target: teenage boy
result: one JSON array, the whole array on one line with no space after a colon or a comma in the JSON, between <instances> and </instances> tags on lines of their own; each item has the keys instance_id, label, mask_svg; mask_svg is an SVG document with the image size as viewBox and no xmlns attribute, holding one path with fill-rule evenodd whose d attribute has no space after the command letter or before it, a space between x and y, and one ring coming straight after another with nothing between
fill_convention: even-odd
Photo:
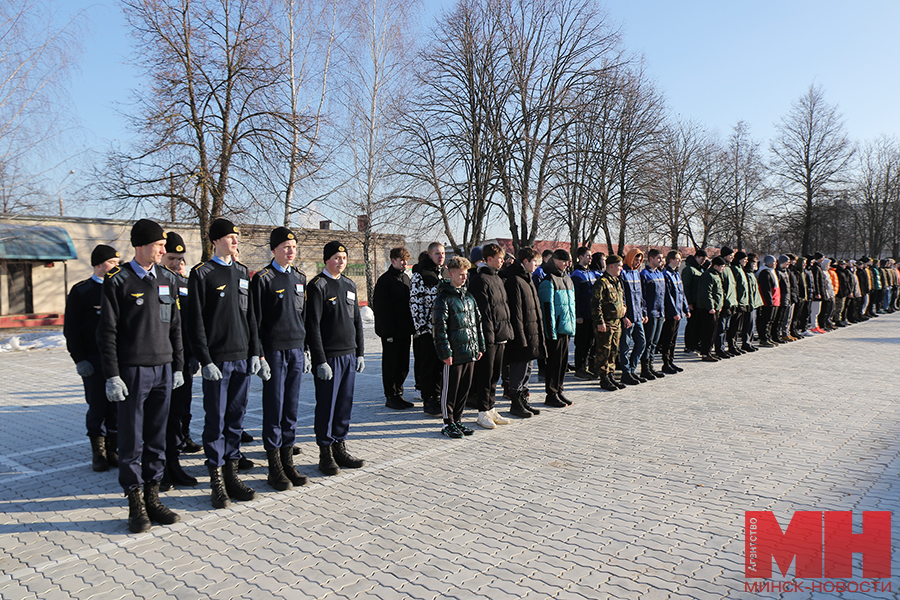
<instances>
[{"instance_id":1,"label":"teenage boy","mask_svg":"<svg viewBox=\"0 0 900 600\"><path fill-rule=\"evenodd\" d=\"M573 282L566 272L571 260L569 253L565 250L557 249L545 266L546 274L538 287L538 291L542 309L543 325L547 355L545 377L545 405L558 408L567 406L573 403L564 396L564 377L568 362L569 339L575 332L575 306Z\"/></svg>"},{"instance_id":2,"label":"teenage boy","mask_svg":"<svg viewBox=\"0 0 900 600\"><path fill-rule=\"evenodd\" d=\"M624 326L620 341L619 352L619 362L622 370L621 383L628 385L636 385L648 380L637 376L635 372L638 363L643 353L645 342L644 325L647 321L647 314L643 297L643 293L639 269L643 261L643 253L637 249L631 249L624 258L624 267L620 275L622 282L626 305L626 313L622 320Z\"/></svg>"},{"instance_id":3,"label":"teenage boy","mask_svg":"<svg viewBox=\"0 0 900 600\"><path fill-rule=\"evenodd\" d=\"M505 354L505 358L509 366L509 385L512 397L510 413L524 419L540 414L540 410L532 407L529 402L527 384L531 374L532 361L546 356L541 307L538 292L531 277L537 266L538 255L534 249L528 247L518 250L517 261L505 270L505 285L509 302L510 319L513 335Z\"/></svg>"},{"instance_id":4,"label":"teenage boy","mask_svg":"<svg viewBox=\"0 0 900 600\"><path fill-rule=\"evenodd\" d=\"M655 354L659 343L665 318L665 279L661 267L663 263L663 258L659 249L653 248L647 252L647 265L640 273L645 306L647 313L647 321L644 327L646 344L641 359L641 377L650 380L665 377L664 373L655 370L653 363Z\"/></svg>"},{"instance_id":5,"label":"teenage boy","mask_svg":"<svg viewBox=\"0 0 900 600\"><path fill-rule=\"evenodd\" d=\"M575 376L580 379L592 379L596 374L590 373L590 366L588 362L589 350L594 338L591 314L591 297L593 286L599 275L591 269L592 256L589 248L583 246L578 248L576 255L576 262L571 277L574 285L576 310L575 345L575 361L576 371Z\"/></svg>"},{"instance_id":6,"label":"teenage boy","mask_svg":"<svg viewBox=\"0 0 900 600\"><path fill-rule=\"evenodd\" d=\"M449 280L441 283L434 301L433 320L433 336L436 354L443 363L443 378L441 392L441 407L444 425L440 433L452 438L461 438L465 435L471 435L474 431L461 423L466 398L472 385L475 362L481 359L485 347L480 314L475 300L465 287L471 263L463 257L453 256L448 263Z\"/></svg>"},{"instance_id":7,"label":"teenage boy","mask_svg":"<svg viewBox=\"0 0 900 600\"><path fill-rule=\"evenodd\" d=\"M424 413L431 416L440 416L441 412L439 402L441 391L441 363L434 351L435 346L432 334L432 323L431 319L434 300L437 294L438 285L445 276L445 247L437 241L429 244L427 254L421 256L419 262L413 267L410 279L410 305L414 328L413 349L416 373L416 380L422 396Z\"/></svg>"},{"instance_id":8,"label":"teenage boy","mask_svg":"<svg viewBox=\"0 0 900 600\"><path fill-rule=\"evenodd\" d=\"M660 352L662 359L664 374L676 374L684 370L674 364L674 355L678 331L681 324L690 318L691 314L685 293L683 282L679 273L679 267L682 261L681 254L674 249L666 255L666 266L664 271L665 285L665 318L660 341Z\"/></svg>"},{"instance_id":9,"label":"teenage boy","mask_svg":"<svg viewBox=\"0 0 900 600\"><path fill-rule=\"evenodd\" d=\"M398 247L390 251L390 265L385 273L380 276L374 288L372 306L375 318L375 332L382 341L382 380L387 408L400 410L412 407L413 403L403 398L403 386L409 371L410 346L414 329L410 301L410 278L406 271L407 264L411 256L406 248Z\"/></svg>"}]
</instances>

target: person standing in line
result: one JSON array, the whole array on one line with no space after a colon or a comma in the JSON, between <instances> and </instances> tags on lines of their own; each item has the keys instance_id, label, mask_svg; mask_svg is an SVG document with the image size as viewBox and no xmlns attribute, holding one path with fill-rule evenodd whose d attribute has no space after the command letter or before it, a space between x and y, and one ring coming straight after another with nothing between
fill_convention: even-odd
<instances>
[{"instance_id":1,"label":"person standing in line","mask_svg":"<svg viewBox=\"0 0 900 600\"><path fill-rule=\"evenodd\" d=\"M596 374L590 372L592 366L588 362L588 353L594 337L590 303L593 286L599 275L590 268L592 256L589 248L582 246L577 249L576 256L576 262L571 276L574 286L576 310L575 345L575 378L588 380L595 378Z\"/></svg>"},{"instance_id":2,"label":"person standing in line","mask_svg":"<svg viewBox=\"0 0 900 600\"><path fill-rule=\"evenodd\" d=\"M439 401L441 394L441 362L435 352L431 319L434 301L439 284L445 277L446 271L443 267L445 260L445 247L437 241L428 245L428 252L413 269L413 273L410 279L410 305L414 327L413 352L425 414L438 417L442 414Z\"/></svg>"},{"instance_id":3,"label":"person standing in line","mask_svg":"<svg viewBox=\"0 0 900 600\"><path fill-rule=\"evenodd\" d=\"M748 351L741 349L742 330L745 322L745 315L750 311L750 292L746 274L744 268L747 262L747 254L742 251L736 251L733 256L731 262L726 268L730 270L735 289L736 303L732 308L733 312L727 333L727 352L733 356L743 354Z\"/></svg>"},{"instance_id":4,"label":"person standing in line","mask_svg":"<svg viewBox=\"0 0 900 600\"><path fill-rule=\"evenodd\" d=\"M108 401L105 391L105 382L97 340L97 328L100 320L103 279L107 273L119 265L120 255L113 247L101 244L95 247L91 254L92 276L74 285L67 297L63 330L68 351L82 380L87 404L86 427L92 450L92 471L103 472L118 466L117 437L118 405Z\"/></svg>"},{"instance_id":5,"label":"person standing in line","mask_svg":"<svg viewBox=\"0 0 900 600\"><path fill-rule=\"evenodd\" d=\"M628 385L637 385L648 380L637 376L635 372L646 343L644 325L647 321L646 307L644 303L642 287L639 269L643 261L643 253L638 249L631 249L624 258L624 267L620 275L622 281L626 304L626 313L623 319L624 327L621 336L619 350L619 362L622 370L621 383Z\"/></svg>"},{"instance_id":6,"label":"person standing in line","mask_svg":"<svg viewBox=\"0 0 900 600\"><path fill-rule=\"evenodd\" d=\"M690 318L690 312L679 270L682 259L679 251L673 250L666 255L666 266L663 272L665 285L665 319L661 335L660 346L663 365L663 372L667 374L676 374L684 370L673 363L678 331L681 323Z\"/></svg>"},{"instance_id":7,"label":"person standing in line","mask_svg":"<svg viewBox=\"0 0 900 600\"><path fill-rule=\"evenodd\" d=\"M659 249L653 248L647 251L647 265L640 273L645 306L647 313L647 321L644 327L645 337L645 346L641 359L641 377L648 380L652 380L664 377L665 373L657 371L654 367L655 354L657 351L665 319L665 291L666 287L664 274L660 268L663 263L663 258Z\"/></svg>"},{"instance_id":8,"label":"person standing in line","mask_svg":"<svg viewBox=\"0 0 900 600\"><path fill-rule=\"evenodd\" d=\"M186 472L180 463L180 456L183 452L197 451L201 448L190 439L189 430L191 412L193 375L198 369L197 362L190 351L190 345L188 341L188 325L189 319L186 314L188 295L188 279L184 273L186 245L183 239L177 232L167 232L166 237L166 251L160 263L176 278L177 286L174 291L179 300L176 304L180 311L184 359L184 366L182 370L184 385L172 390L166 434L166 462L164 474L159 491L169 491L174 484L190 487L197 485L198 480Z\"/></svg>"},{"instance_id":9,"label":"person standing in line","mask_svg":"<svg viewBox=\"0 0 900 600\"><path fill-rule=\"evenodd\" d=\"M763 265L757 274L758 288L763 304L758 310L756 326L759 340L759 346L765 348L778 347L778 343L772 340L772 330L781 300L780 279L775 271L776 265L776 258L770 254L763 257Z\"/></svg>"},{"instance_id":10,"label":"person standing in line","mask_svg":"<svg viewBox=\"0 0 900 600\"><path fill-rule=\"evenodd\" d=\"M614 376L616 355L619 348L622 320L626 311L623 286L620 277L622 269L622 258L612 253L606 259L604 272L594 285L591 298L592 321L594 325L595 343L595 361L594 370L598 375L601 388L608 391L616 391L627 387L615 381Z\"/></svg>"},{"instance_id":11,"label":"person standing in line","mask_svg":"<svg viewBox=\"0 0 900 600\"><path fill-rule=\"evenodd\" d=\"M532 361L546 356L546 345L544 340L543 321L538 292L531 277L537 266L537 254L534 249L526 247L519 250L516 262L506 269L505 286L509 303L510 319L513 336L508 345L505 356L505 360L509 366L509 383L511 395L511 414L521 418L529 418L533 415L540 415L540 410L532 407L529 401L527 385L532 369Z\"/></svg>"},{"instance_id":12,"label":"person standing in line","mask_svg":"<svg viewBox=\"0 0 900 600\"><path fill-rule=\"evenodd\" d=\"M707 265L708 260L706 250L698 249L695 254L684 259L686 266L681 273L687 301L692 315L685 324L684 335L684 347L686 353L697 352L699 348L697 332L697 323L702 319L695 310L699 281Z\"/></svg>"},{"instance_id":13,"label":"person standing in line","mask_svg":"<svg viewBox=\"0 0 900 600\"><path fill-rule=\"evenodd\" d=\"M364 337L355 282L342 274L349 262L346 247L338 241L330 241L323 249L324 270L309 282L307 313L307 339L315 374L316 405L314 430L320 453L318 469L326 475L340 474L340 468L362 468L366 463L348 452L345 441L349 432L355 384L355 374L364 371Z\"/></svg>"},{"instance_id":14,"label":"person standing in line","mask_svg":"<svg viewBox=\"0 0 900 600\"><path fill-rule=\"evenodd\" d=\"M717 330L715 338L715 357L722 359L729 359L733 356L727 350L727 334L729 330L732 315L737 304L736 286L730 266L734 250L724 245L720 250L720 256L725 262L724 268L719 272L723 290L723 307L717 314Z\"/></svg>"},{"instance_id":15,"label":"person standing in line","mask_svg":"<svg viewBox=\"0 0 900 600\"><path fill-rule=\"evenodd\" d=\"M485 264L477 269L469 283L469 292L475 300L479 310L484 341L483 356L475 363L472 388L470 398L474 400L478 414L476 424L487 429L492 429L497 425L508 424L512 421L498 413L495 404L497 383L501 374L506 346L513 336L507 292L499 273L505 254L499 245L490 242L481 248L482 259Z\"/></svg>"},{"instance_id":16,"label":"person standing in line","mask_svg":"<svg viewBox=\"0 0 900 600\"><path fill-rule=\"evenodd\" d=\"M157 267L165 251L165 234L159 224L142 218L134 224L130 236L135 255L131 261L108 272L103 285L100 320L97 330L97 339L103 371L107 379L105 384L107 399L118 404L119 482L126 494L129 504L128 527L134 534L150 530L152 520L161 524L174 524L181 518L159 500L159 488L165 466L166 432L171 390L184 384L182 373L183 359L180 318L175 291L177 280L165 269Z\"/></svg>"},{"instance_id":17,"label":"person standing in line","mask_svg":"<svg viewBox=\"0 0 900 600\"><path fill-rule=\"evenodd\" d=\"M410 299L410 278L406 272L407 263L411 256L406 248L398 247L390 251L390 265L385 273L380 276L374 288L372 306L375 318L375 331L382 343L382 379L386 407L396 410L411 408L415 405L403 397L403 386L409 371L410 347L414 330Z\"/></svg>"},{"instance_id":18,"label":"person standing in line","mask_svg":"<svg viewBox=\"0 0 900 600\"><path fill-rule=\"evenodd\" d=\"M727 261L721 256L717 256L711 261L711 266L701 277L699 284L697 310L703 315L698 333L702 360L706 362L716 362L721 359L712 355L713 343L718 334L717 318L724 305L725 292L721 278L721 274L727 265Z\"/></svg>"},{"instance_id":19,"label":"person standing in line","mask_svg":"<svg viewBox=\"0 0 900 600\"><path fill-rule=\"evenodd\" d=\"M472 429L464 425L461 421L467 397L472 391L475 363L482 358L485 347L481 318L475 299L468 292L465 285L472 265L466 258L455 256L448 262L449 280L442 281L435 299L432 320L435 350L443 365L441 393L441 407L444 424L441 434L451 438L460 438L475 433Z\"/></svg>"},{"instance_id":20,"label":"person standing in line","mask_svg":"<svg viewBox=\"0 0 900 600\"><path fill-rule=\"evenodd\" d=\"M567 250L559 249L553 252L551 259L545 264L546 273L538 288L539 298L541 302L545 340L547 351L545 378L545 405L552 407L563 407L573 404L564 394L564 378L567 368L569 339L575 332L575 310L574 285L566 270L571 262L571 258Z\"/></svg>"},{"instance_id":21,"label":"person standing in line","mask_svg":"<svg viewBox=\"0 0 900 600\"><path fill-rule=\"evenodd\" d=\"M230 500L249 501L256 498L256 492L237 477L238 463L241 457L241 435L247 406L250 378L261 369L257 324L250 294L250 279L247 267L237 261L239 230L231 221L220 217L210 225L208 236L213 245L214 253L210 259L193 267L189 277L188 313L191 349L202 368L204 415L203 443L210 480L212 506L217 509L229 506Z\"/></svg>"},{"instance_id":22,"label":"person standing in line","mask_svg":"<svg viewBox=\"0 0 900 600\"><path fill-rule=\"evenodd\" d=\"M752 335L756 318L758 318L758 313L763 304L762 297L760 296L756 274L758 266L758 259L757 255L753 253L749 253L744 267L749 293L750 302L748 311L744 316L744 323L741 333L741 349L747 352L756 352L758 348L752 345Z\"/></svg>"},{"instance_id":23,"label":"person standing in line","mask_svg":"<svg viewBox=\"0 0 900 600\"><path fill-rule=\"evenodd\" d=\"M276 227L270 234L270 247L273 257L269 265L254 275L250 285L255 321L264 356L258 374L263 381L262 403L263 411L262 437L268 465L267 483L275 489L282 491L307 484L307 477L299 473L293 463L293 450L295 442L302 374L311 372L310 363L303 354L306 343L306 274L292 266L297 254L297 242L294 233L287 227Z\"/></svg>"}]
</instances>

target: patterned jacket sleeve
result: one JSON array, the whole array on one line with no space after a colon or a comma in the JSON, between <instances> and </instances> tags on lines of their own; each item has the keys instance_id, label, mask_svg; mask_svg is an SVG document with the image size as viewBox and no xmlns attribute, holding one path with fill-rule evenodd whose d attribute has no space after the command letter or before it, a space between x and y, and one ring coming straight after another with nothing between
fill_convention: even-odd
<instances>
[{"instance_id":1,"label":"patterned jacket sleeve","mask_svg":"<svg viewBox=\"0 0 900 600\"><path fill-rule=\"evenodd\" d=\"M425 309L425 303L427 295L422 276L418 273L413 273L410 279L410 304L414 327L416 336L431 332L431 317Z\"/></svg>"}]
</instances>

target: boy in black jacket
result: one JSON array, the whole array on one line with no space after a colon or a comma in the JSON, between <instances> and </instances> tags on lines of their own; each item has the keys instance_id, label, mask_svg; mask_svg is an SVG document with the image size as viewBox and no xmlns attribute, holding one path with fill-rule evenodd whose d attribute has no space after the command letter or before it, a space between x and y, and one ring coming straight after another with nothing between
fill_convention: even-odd
<instances>
[{"instance_id":1,"label":"boy in black jacket","mask_svg":"<svg viewBox=\"0 0 900 600\"><path fill-rule=\"evenodd\" d=\"M403 384L409 372L409 360L410 346L414 330L410 302L410 293L411 281L405 270L411 255L406 248L395 248L390 251L391 265L385 273L380 276L374 288L372 306L375 317L375 332L382 340L382 379L386 400L385 407L400 410L412 407L413 403L403 399Z\"/></svg>"}]
</instances>

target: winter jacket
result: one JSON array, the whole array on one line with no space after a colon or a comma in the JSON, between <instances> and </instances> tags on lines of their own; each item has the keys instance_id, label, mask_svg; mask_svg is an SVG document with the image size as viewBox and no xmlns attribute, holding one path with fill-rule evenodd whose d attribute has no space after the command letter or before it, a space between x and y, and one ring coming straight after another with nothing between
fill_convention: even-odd
<instances>
[{"instance_id":1,"label":"winter jacket","mask_svg":"<svg viewBox=\"0 0 900 600\"><path fill-rule=\"evenodd\" d=\"M693 254L685 259L685 267L681 273L685 291L686 298L689 305L696 306L699 280L704 271Z\"/></svg>"},{"instance_id":2,"label":"winter jacket","mask_svg":"<svg viewBox=\"0 0 900 600\"><path fill-rule=\"evenodd\" d=\"M644 268L640 273L644 303L648 317L656 318L660 318L664 317L665 305L666 286L664 274L660 269L652 270L648 268Z\"/></svg>"},{"instance_id":3,"label":"winter jacket","mask_svg":"<svg viewBox=\"0 0 900 600\"><path fill-rule=\"evenodd\" d=\"M723 308L734 308L738 306L738 300L736 290L736 283L734 279L734 276L729 264L725 264L720 277L723 290Z\"/></svg>"},{"instance_id":4,"label":"winter jacket","mask_svg":"<svg viewBox=\"0 0 900 600\"><path fill-rule=\"evenodd\" d=\"M819 262L813 261L810 267L813 282L812 287L811 300L821 300L825 298L825 281L827 278L823 269Z\"/></svg>"},{"instance_id":5,"label":"winter jacket","mask_svg":"<svg viewBox=\"0 0 900 600\"><path fill-rule=\"evenodd\" d=\"M411 310L410 293L411 282L409 276L395 268L391 266L379 278L374 286L372 307L375 318L375 333L383 339L413 335L414 329Z\"/></svg>"},{"instance_id":6,"label":"winter jacket","mask_svg":"<svg viewBox=\"0 0 900 600\"><path fill-rule=\"evenodd\" d=\"M835 294L835 297L840 298L846 297L846 293L842 293L840 282L840 279L837 268L838 267L832 266L828 269L828 274L831 282L832 288Z\"/></svg>"},{"instance_id":7,"label":"winter jacket","mask_svg":"<svg viewBox=\"0 0 900 600\"><path fill-rule=\"evenodd\" d=\"M737 305L745 308L749 308L751 302L749 286L746 274L738 262L734 262L728 267L731 271L732 277L735 283L735 290L737 301Z\"/></svg>"},{"instance_id":8,"label":"winter jacket","mask_svg":"<svg viewBox=\"0 0 900 600\"><path fill-rule=\"evenodd\" d=\"M703 311L715 310L717 312L723 309L725 295L721 275L713 268L709 268L700 278L698 289L698 299L697 308Z\"/></svg>"},{"instance_id":9,"label":"winter jacket","mask_svg":"<svg viewBox=\"0 0 900 600\"><path fill-rule=\"evenodd\" d=\"M442 281L439 285L434 301L432 322L434 343L437 354L442 361L451 356L455 365L476 361L485 348L480 315L476 302L465 286L454 288L449 281Z\"/></svg>"},{"instance_id":10,"label":"winter jacket","mask_svg":"<svg viewBox=\"0 0 900 600\"><path fill-rule=\"evenodd\" d=\"M445 270L434 263L426 254L413 268L410 280L410 304L415 336L432 333L431 321L432 310L439 284L445 277Z\"/></svg>"},{"instance_id":11,"label":"winter jacket","mask_svg":"<svg viewBox=\"0 0 900 600\"><path fill-rule=\"evenodd\" d=\"M786 268L778 267L775 270L778 280L778 285L780 293L780 306L789 306L791 301L790 294L790 284L789 275Z\"/></svg>"},{"instance_id":12,"label":"winter jacket","mask_svg":"<svg viewBox=\"0 0 900 600\"><path fill-rule=\"evenodd\" d=\"M538 287L538 293L541 303L544 333L545 337L554 340L560 335L575 335L575 311L574 286L571 278L556 267L552 260L545 265L545 277Z\"/></svg>"},{"instance_id":13,"label":"winter jacket","mask_svg":"<svg viewBox=\"0 0 900 600\"><path fill-rule=\"evenodd\" d=\"M601 274L578 264L570 275L573 282L575 292L576 318L587 320L591 320L591 313L590 302L592 290L594 283Z\"/></svg>"},{"instance_id":14,"label":"winter jacket","mask_svg":"<svg viewBox=\"0 0 900 600\"><path fill-rule=\"evenodd\" d=\"M774 269L770 267L762 267L757 274L758 290L764 306L773 307L777 307L781 306L781 291L779 288L779 279Z\"/></svg>"},{"instance_id":15,"label":"winter jacket","mask_svg":"<svg viewBox=\"0 0 900 600\"><path fill-rule=\"evenodd\" d=\"M526 271L521 262L517 260L504 270L506 277L504 284L509 302L510 322L513 336L507 345L504 358L508 363L529 361L546 355L541 307L538 292L530 276Z\"/></svg>"},{"instance_id":16,"label":"winter jacket","mask_svg":"<svg viewBox=\"0 0 900 600\"><path fill-rule=\"evenodd\" d=\"M753 310L758 308L764 305L762 298L760 294L758 282L756 277L748 267L745 271L747 278L750 300L750 309Z\"/></svg>"},{"instance_id":17,"label":"winter jacket","mask_svg":"<svg viewBox=\"0 0 900 600\"><path fill-rule=\"evenodd\" d=\"M503 282L497 270L489 266L485 265L478 268L476 272L471 278L468 286L469 292L475 299L479 309L485 345L493 345L508 342L513 336L512 327L510 323L510 313L507 293Z\"/></svg>"},{"instance_id":18,"label":"winter jacket","mask_svg":"<svg viewBox=\"0 0 900 600\"><path fill-rule=\"evenodd\" d=\"M836 295L840 298L852 297L854 288L851 271L844 266L840 265L836 267L836 272L839 281Z\"/></svg>"},{"instance_id":19,"label":"winter jacket","mask_svg":"<svg viewBox=\"0 0 900 600\"><path fill-rule=\"evenodd\" d=\"M800 261L791 267L792 272L796 278L797 284L797 302L809 300L809 290L807 284L807 280L804 268L802 267Z\"/></svg>"},{"instance_id":20,"label":"winter jacket","mask_svg":"<svg viewBox=\"0 0 900 600\"><path fill-rule=\"evenodd\" d=\"M633 264L634 258L641 251L634 249L627 253L624 261L625 265L619 277L622 281L626 304L626 311L625 318L629 319L632 323L643 320L647 316L647 312L643 297L643 292L640 273L637 269L631 269L629 265Z\"/></svg>"},{"instance_id":21,"label":"winter jacket","mask_svg":"<svg viewBox=\"0 0 900 600\"><path fill-rule=\"evenodd\" d=\"M834 300L835 296L835 292L829 272L830 266L830 260L824 259L822 263L823 284L822 291L822 300Z\"/></svg>"},{"instance_id":22,"label":"winter jacket","mask_svg":"<svg viewBox=\"0 0 900 600\"><path fill-rule=\"evenodd\" d=\"M676 316L683 317L689 312L689 308L682 279L678 272L666 266L663 272L665 284L665 318L670 321Z\"/></svg>"},{"instance_id":23,"label":"winter jacket","mask_svg":"<svg viewBox=\"0 0 900 600\"><path fill-rule=\"evenodd\" d=\"M799 295L799 275L791 268L786 269L790 288L790 303L794 304L800 300Z\"/></svg>"}]
</instances>

